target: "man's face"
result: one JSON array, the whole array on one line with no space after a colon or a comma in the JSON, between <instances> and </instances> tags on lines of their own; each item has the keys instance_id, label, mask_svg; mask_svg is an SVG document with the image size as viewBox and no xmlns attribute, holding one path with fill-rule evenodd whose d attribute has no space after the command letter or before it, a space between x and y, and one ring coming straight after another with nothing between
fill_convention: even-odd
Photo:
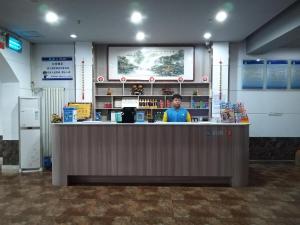
<instances>
[{"instance_id":1,"label":"man's face","mask_svg":"<svg viewBox=\"0 0 300 225\"><path fill-rule=\"evenodd\" d=\"M174 98L172 102L173 106L173 107L178 108L180 107L181 103L181 99L179 98Z\"/></svg>"}]
</instances>

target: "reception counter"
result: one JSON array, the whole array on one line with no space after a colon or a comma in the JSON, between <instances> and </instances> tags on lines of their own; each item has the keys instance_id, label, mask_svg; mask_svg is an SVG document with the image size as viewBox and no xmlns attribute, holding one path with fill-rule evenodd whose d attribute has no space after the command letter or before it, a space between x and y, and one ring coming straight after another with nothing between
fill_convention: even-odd
<instances>
[{"instance_id":1,"label":"reception counter","mask_svg":"<svg viewBox=\"0 0 300 225\"><path fill-rule=\"evenodd\" d=\"M89 123L51 124L52 136L52 154L53 158L52 179L53 185L68 185L80 182L113 183L163 183L196 184L201 183L210 184L228 184L234 186L245 186L248 182L248 147L249 124L238 124L203 122L199 123L146 123L124 124L105 122L87 122Z\"/></svg>"}]
</instances>

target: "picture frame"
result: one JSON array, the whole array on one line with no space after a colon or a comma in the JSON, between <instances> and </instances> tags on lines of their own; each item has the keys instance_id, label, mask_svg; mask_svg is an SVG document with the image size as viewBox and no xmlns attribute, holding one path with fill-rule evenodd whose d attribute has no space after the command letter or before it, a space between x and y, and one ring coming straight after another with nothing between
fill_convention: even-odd
<instances>
[{"instance_id":1,"label":"picture frame","mask_svg":"<svg viewBox=\"0 0 300 225\"><path fill-rule=\"evenodd\" d=\"M191 45L174 46L157 46L153 45L145 46L125 46L108 46L107 51L108 80L120 80L120 77L125 76L127 80L140 81L147 81L151 76L158 80L173 81L178 79L178 77L182 77L186 81L194 81L194 69L195 47Z\"/></svg>"}]
</instances>

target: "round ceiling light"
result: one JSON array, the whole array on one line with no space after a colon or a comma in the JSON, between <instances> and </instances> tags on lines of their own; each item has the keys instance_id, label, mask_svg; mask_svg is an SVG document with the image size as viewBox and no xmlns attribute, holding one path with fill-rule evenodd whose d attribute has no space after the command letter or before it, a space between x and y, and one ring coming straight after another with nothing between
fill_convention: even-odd
<instances>
[{"instance_id":1,"label":"round ceiling light","mask_svg":"<svg viewBox=\"0 0 300 225\"><path fill-rule=\"evenodd\" d=\"M223 11L219 11L216 15L215 17L216 21L220 22L220 23L224 22L227 18L228 16L227 12Z\"/></svg>"},{"instance_id":2,"label":"round ceiling light","mask_svg":"<svg viewBox=\"0 0 300 225\"><path fill-rule=\"evenodd\" d=\"M45 16L46 23L47 22L52 24L58 22L58 18L59 19L57 14L53 12L49 11L51 12L47 12Z\"/></svg>"},{"instance_id":3,"label":"round ceiling light","mask_svg":"<svg viewBox=\"0 0 300 225\"><path fill-rule=\"evenodd\" d=\"M77 35L75 34L71 34L70 36L71 38L76 39L77 37Z\"/></svg>"},{"instance_id":4,"label":"round ceiling light","mask_svg":"<svg viewBox=\"0 0 300 225\"><path fill-rule=\"evenodd\" d=\"M136 40L141 41L145 39L145 33L143 32L138 32L136 35Z\"/></svg>"},{"instance_id":5,"label":"round ceiling light","mask_svg":"<svg viewBox=\"0 0 300 225\"><path fill-rule=\"evenodd\" d=\"M137 24L141 23L143 18L141 13L136 11L134 12L133 12L130 19L132 23Z\"/></svg>"},{"instance_id":6,"label":"round ceiling light","mask_svg":"<svg viewBox=\"0 0 300 225\"><path fill-rule=\"evenodd\" d=\"M211 33L207 32L202 36L207 40L210 39L212 37Z\"/></svg>"}]
</instances>

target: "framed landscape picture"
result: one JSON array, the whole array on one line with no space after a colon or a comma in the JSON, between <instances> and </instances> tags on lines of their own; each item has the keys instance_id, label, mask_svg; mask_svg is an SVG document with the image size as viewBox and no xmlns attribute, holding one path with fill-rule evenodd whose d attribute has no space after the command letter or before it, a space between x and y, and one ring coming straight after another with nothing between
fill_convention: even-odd
<instances>
[{"instance_id":1,"label":"framed landscape picture","mask_svg":"<svg viewBox=\"0 0 300 225\"><path fill-rule=\"evenodd\" d=\"M181 76L185 80L190 81L194 79L194 46L147 46L143 47L139 46L108 46L108 80L119 80L121 77L125 76L127 80L148 80L152 75L157 80L177 80Z\"/></svg>"}]
</instances>

